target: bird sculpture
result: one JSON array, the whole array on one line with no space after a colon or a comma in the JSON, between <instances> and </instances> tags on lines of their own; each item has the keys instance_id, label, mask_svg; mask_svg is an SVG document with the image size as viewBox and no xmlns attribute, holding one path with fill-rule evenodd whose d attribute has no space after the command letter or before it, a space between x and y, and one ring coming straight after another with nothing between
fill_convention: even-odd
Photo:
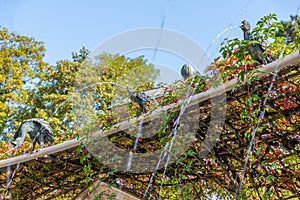
<instances>
[{"instance_id":1,"label":"bird sculpture","mask_svg":"<svg viewBox=\"0 0 300 200\"><path fill-rule=\"evenodd\" d=\"M193 67L189 64L185 64L182 66L181 73L181 74L184 80L188 79L188 78L192 77L192 76L194 72L194 71Z\"/></svg>"},{"instance_id":2,"label":"bird sculpture","mask_svg":"<svg viewBox=\"0 0 300 200\"><path fill-rule=\"evenodd\" d=\"M269 43L267 40L256 37L253 37L250 31L251 29L250 23L246 20L243 20L241 23L240 27L244 34L244 40L255 41L255 40L259 42L259 43L249 45L247 48L250 54L254 60L261 64L266 64L276 60L276 58L275 56L270 54L265 59L264 54L263 54L267 47Z\"/></svg>"},{"instance_id":3,"label":"bird sculpture","mask_svg":"<svg viewBox=\"0 0 300 200\"><path fill-rule=\"evenodd\" d=\"M23 121L16 132L14 136L14 141L10 142L15 146L19 146L24 142L26 134L28 133L33 143L33 151L35 150L36 142L38 142L40 146L40 148L43 148L45 143L46 144L54 141L54 137L52 131L52 129L48 122L40 118L34 118Z\"/></svg>"},{"instance_id":4,"label":"bird sculpture","mask_svg":"<svg viewBox=\"0 0 300 200\"><path fill-rule=\"evenodd\" d=\"M129 96L131 100L132 101L136 103L140 106L144 113L147 109L146 106L146 102L149 102L150 101L150 97L144 92L143 91L139 92L134 92L134 91L131 87L127 87L127 90L129 94Z\"/></svg>"}]
</instances>

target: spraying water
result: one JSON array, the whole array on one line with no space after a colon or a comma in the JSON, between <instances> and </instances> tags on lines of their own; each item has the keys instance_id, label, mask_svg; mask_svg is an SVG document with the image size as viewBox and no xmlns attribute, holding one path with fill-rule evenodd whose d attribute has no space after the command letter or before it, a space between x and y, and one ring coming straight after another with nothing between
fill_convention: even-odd
<instances>
[{"instance_id":1,"label":"spraying water","mask_svg":"<svg viewBox=\"0 0 300 200\"><path fill-rule=\"evenodd\" d=\"M168 151L167 151L169 146L169 142L167 142L163 150L160 155L160 158L154 171L152 174L146 189L143 195L143 198L145 198L148 192L153 181L154 177L156 174L161 162L162 161L164 160L166 155L167 155Z\"/></svg>"},{"instance_id":2,"label":"spraying water","mask_svg":"<svg viewBox=\"0 0 300 200\"><path fill-rule=\"evenodd\" d=\"M166 150L168 153L167 160L164 166L164 170L162 176L165 177L166 175L167 170L171 157L171 153L170 155L175 140L177 135L177 131L180 120L186 110L188 106L188 104L196 89L192 87L192 83L194 82L194 77L193 77L190 85L188 86L187 91L188 95L181 105L179 114L174 123L172 131L173 135L170 142L165 145L164 150L162 153L164 152L163 156L160 156L157 166L158 167L162 160L165 159L166 153L165 154ZM225 29L219 33L211 43L208 48L207 51L213 46L219 38L227 32L233 30L231 29L239 27L239 25L235 25ZM156 169L152 174L149 182L145 191L142 197L146 197L149 190L153 181L153 178L156 174L158 169L156 167ZM162 191L163 183L163 181L160 186L160 191ZM161 199L161 196L158 198Z\"/></svg>"}]
</instances>

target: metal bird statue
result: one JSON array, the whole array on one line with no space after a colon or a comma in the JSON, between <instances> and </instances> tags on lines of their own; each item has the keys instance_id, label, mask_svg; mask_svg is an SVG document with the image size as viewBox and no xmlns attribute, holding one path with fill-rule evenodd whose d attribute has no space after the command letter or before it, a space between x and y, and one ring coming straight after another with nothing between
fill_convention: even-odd
<instances>
[{"instance_id":1,"label":"metal bird statue","mask_svg":"<svg viewBox=\"0 0 300 200\"><path fill-rule=\"evenodd\" d=\"M268 55L266 59L263 54L263 53L266 49L269 43L267 40L256 37L253 37L250 31L251 27L249 22L247 20L243 20L241 23L240 27L244 34L244 40L254 41L255 40L259 42L259 44L252 44L247 47L248 50L253 59L255 60L261 64L266 64L276 60L276 57L273 55Z\"/></svg>"},{"instance_id":2,"label":"metal bird statue","mask_svg":"<svg viewBox=\"0 0 300 200\"><path fill-rule=\"evenodd\" d=\"M142 109L144 113L147 109L146 108L146 102L149 102L150 101L150 97L144 92L143 91L139 92L134 92L134 91L131 87L127 87L127 90L129 94L129 96L131 100L132 101L138 103L138 104Z\"/></svg>"},{"instance_id":3,"label":"metal bird statue","mask_svg":"<svg viewBox=\"0 0 300 200\"><path fill-rule=\"evenodd\" d=\"M43 148L44 144L49 143L54 141L54 137L52 133L52 129L48 122L40 118L34 118L23 121L16 132L14 136L14 141L10 142L15 146L19 146L24 142L26 134L28 133L33 143L33 152L35 149L36 142L38 142L40 146L40 148Z\"/></svg>"},{"instance_id":4,"label":"metal bird statue","mask_svg":"<svg viewBox=\"0 0 300 200\"><path fill-rule=\"evenodd\" d=\"M192 76L194 72L194 71L193 67L189 64L185 64L182 66L181 73L181 74L184 80L188 79L188 78L192 77Z\"/></svg>"}]
</instances>

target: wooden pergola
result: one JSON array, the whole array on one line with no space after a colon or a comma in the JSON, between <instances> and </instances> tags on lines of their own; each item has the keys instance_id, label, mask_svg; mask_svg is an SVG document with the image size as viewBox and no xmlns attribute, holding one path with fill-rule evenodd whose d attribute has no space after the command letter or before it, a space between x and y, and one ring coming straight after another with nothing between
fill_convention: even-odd
<instances>
[{"instance_id":1,"label":"wooden pergola","mask_svg":"<svg viewBox=\"0 0 300 200\"><path fill-rule=\"evenodd\" d=\"M190 192L193 197L201 199L211 191L215 193L219 191L228 196L233 197L242 179L247 190L243 195L248 198L255 194L262 199L262 194L269 194L272 199L300 199L300 122L300 80L299 51L284 57L260 68L259 79L232 92L237 83L237 79L233 79L216 88L192 96L189 102L190 112L200 112L205 114L194 115L198 118L189 120L199 120L196 129L196 135L186 151L192 151L197 154L185 155L185 159L171 163L166 170L160 168L155 175L148 171L136 173L132 171L117 171L112 173L113 169L93 157L88 160L92 174L91 181L86 185L85 162L80 161L81 157L87 151L76 148L83 142L76 139L42 149L37 152L14 157L0 161L0 199L84 199L97 197L103 198L113 194L120 195L125 199L148 198L156 199L161 195L157 192L173 184L161 182L162 177L166 180L180 176L176 173L189 164L190 170L184 172L184 177L180 183L183 189L187 184L192 184L194 189ZM260 126L256 133L254 148L244 180L242 177L247 149L250 141L249 135L255 124L247 117L240 119L246 107L247 95L255 89L259 97L264 97L267 93L270 84L273 84L273 90L267 101L265 114ZM205 144L203 144L211 119L210 115L213 107L211 99L219 96L224 91L226 95L226 116L222 132L210 153L203 157L197 156ZM126 135L126 130L133 124L137 123L138 119L131 119L115 125L109 130L97 132L96 136L113 138L117 146L127 150L132 149L132 143L127 145L120 142L125 138L135 140L130 135ZM157 148L163 148L159 142L164 136L154 136L139 143L135 153L148 152L147 146L151 145ZM178 113L179 111L171 104L158 109L143 117L143 126L147 129L148 121L159 117L161 113L168 111ZM254 100L251 105L253 110L259 108L263 103L258 100ZM277 79L272 83L272 78L275 68L278 68ZM151 177L153 178L149 191L144 196L144 192L149 185ZM94 191L89 187L93 185ZM136 158L138 163L140 158ZM171 121L175 119L177 115Z\"/></svg>"}]
</instances>

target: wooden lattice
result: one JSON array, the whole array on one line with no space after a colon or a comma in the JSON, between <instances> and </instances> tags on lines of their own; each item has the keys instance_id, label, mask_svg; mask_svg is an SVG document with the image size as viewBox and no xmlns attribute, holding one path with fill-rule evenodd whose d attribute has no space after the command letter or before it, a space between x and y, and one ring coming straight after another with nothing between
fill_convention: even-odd
<instances>
[{"instance_id":1,"label":"wooden lattice","mask_svg":"<svg viewBox=\"0 0 300 200\"><path fill-rule=\"evenodd\" d=\"M263 108L263 100L269 89L273 74L262 75L259 80L239 88L233 92L231 90L226 92L226 116L222 132L211 152L204 157L197 156L207 144L203 143L212 118L211 114L213 106L211 99L199 102L188 109L191 114L187 121L192 120L199 122L195 126L196 136L190 139L191 143L185 151L195 152L191 154L186 154L168 165L167 170L160 168L155 175L149 191L145 197L156 199L160 196L159 191L166 191L163 195L168 196L167 191L175 192L169 188L179 185L178 191L182 190L189 184L193 185L189 192L191 199L201 198L212 192L222 193L229 197L234 196L241 181L243 180L245 191L242 195L246 198L252 198L255 194L258 198L291 199L300 199L300 145L300 67L297 63L280 69L265 107L266 111L257 131L245 178L242 177L246 154L252 131L257 123L254 116L259 116L260 112L254 113L259 108ZM152 172L144 172L136 173L119 171L112 173L113 169L104 165L93 157L80 163L80 157L88 152L84 148L79 153L74 146L67 150L26 162L1 169L0 180L0 197L18 199L51 199L55 198L68 199L73 199L88 187L94 181L100 180L105 182L111 183L136 196L142 198L151 178ZM139 142L134 153L141 153L150 152L163 147L159 141L171 133L166 127L165 135L154 135ZM124 129L110 134L109 139L118 147L129 150L133 148L133 142L135 138ZM86 184L85 166L88 162L91 166L92 182ZM173 118L169 118L168 127L171 127L179 113L178 109L174 109L169 112L174 114ZM248 103L249 96L254 90L258 97L252 100L250 108ZM11 183L7 189L8 177L12 176L9 172L15 173ZM148 161L140 160L142 167L147 167ZM146 122L142 125L146 130L150 123ZM174 179L182 181L177 183L169 181ZM155 148L149 150L149 145ZM190 166L188 172L185 166Z\"/></svg>"}]
</instances>

